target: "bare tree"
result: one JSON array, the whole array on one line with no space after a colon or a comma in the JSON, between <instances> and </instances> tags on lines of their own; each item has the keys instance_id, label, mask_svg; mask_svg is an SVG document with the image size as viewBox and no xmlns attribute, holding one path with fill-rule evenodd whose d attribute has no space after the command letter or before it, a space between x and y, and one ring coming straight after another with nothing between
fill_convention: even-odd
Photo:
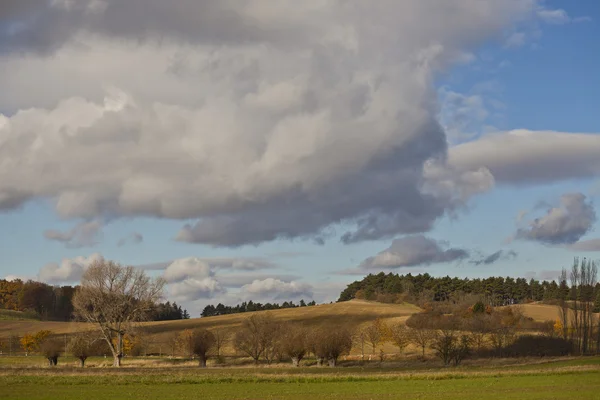
<instances>
[{"instance_id":1,"label":"bare tree","mask_svg":"<svg viewBox=\"0 0 600 400\"><path fill-rule=\"evenodd\" d=\"M410 342L410 330L404 324L400 323L395 323L388 327L390 338L392 342L399 350L400 353L405 349Z\"/></svg>"},{"instance_id":2,"label":"bare tree","mask_svg":"<svg viewBox=\"0 0 600 400\"><path fill-rule=\"evenodd\" d=\"M471 341L477 350L481 350L486 344L490 329L490 317L486 314L481 313L477 313L472 316L466 324L466 329L470 330L470 337Z\"/></svg>"},{"instance_id":3,"label":"bare tree","mask_svg":"<svg viewBox=\"0 0 600 400\"><path fill-rule=\"evenodd\" d=\"M430 344L434 338L434 333L431 326L431 316L425 313L418 314L414 314L405 322L411 329L409 332L409 337L411 342L422 349L422 356L425 357L425 350Z\"/></svg>"},{"instance_id":4,"label":"bare tree","mask_svg":"<svg viewBox=\"0 0 600 400\"><path fill-rule=\"evenodd\" d=\"M569 310L567 300L569 294L569 290L567 282L567 271L563 268L559 277L559 314L562 327L562 334L565 341L568 337Z\"/></svg>"},{"instance_id":5,"label":"bare tree","mask_svg":"<svg viewBox=\"0 0 600 400\"><path fill-rule=\"evenodd\" d=\"M112 261L96 261L87 269L82 278L81 283L73 298L73 303L76 315L83 320L97 325L113 356L113 366L120 367L123 354L123 337L130 330L135 323L146 319L155 303L161 298L164 281L160 279L152 280L141 270L130 267L124 267Z\"/></svg>"},{"instance_id":6,"label":"bare tree","mask_svg":"<svg viewBox=\"0 0 600 400\"><path fill-rule=\"evenodd\" d=\"M40 351L48 360L50 366L56 366L58 362L58 358L60 355L63 348L61 341L55 338L46 339L39 345Z\"/></svg>"},{"instance_id":7,"label":"bare tree","mask_svg":"<svg viewBox=\"0 0 600 400\"><path fill-rule=\"evenodd\" d=\"M366 337L367 342L371 345L372 349L372 353L374 356L377 347L382 340L383 334L380 325L375 322L366 327L364 330Z\"/></svg>"},{"instance_id":8,"label":"bare tree","mask_svg":"<svg viewBox=\"0 0 600 400\"><path fill-rule=\"evenodd\" d=\"M365 331L365 329L360 329L356 331L356 332L353 336L353 345L357 346L360 349L361 353L361 361L364 361L365 357L365 344L367 340L367 335Z\"/></svg>"},{"instance_id":9,"label":"bare tree","mask_svg":"<svg viewBox=\"0 0 600 400\"><path fill-rule=\"evenodd\" d=\"M270 313L259 313L252 315L244 320L234 338L234 346L237 351L252 358L257 365L262 356L266 356L270 360L273 347L274 349L276 335L280 326Z\"/></svg>"},{"instance_id":10,"label":"bare tree","mask_svg":"<svg viewBox=\"0 0 600 400\"><path fill-rule=\"evenodd\" d=\"M308 337L307 330L301 326L287 325L283 327L279 342L281 351L285 356L289 357L292 361L293 366L298 367L300 362L304 357L308 350L308 342L307 344Z\"/></svg>"},{"instance_id":11,"label":"bare tree","mask_svg":"<svg viewBox=\"0 0 600 400\"><path fill-rule=\"evenodd\" d=\"M72 337L68 345L68 351L75 357L79 359L80 365L83 368L88 357L92 355L95 349L94 346L97 339L92 337L89 333L79 333Z\"/></svg>"},{"instance_id":12,"label":"bare tree","mask_svg":"<svg viewBox=\"0 0 600 400\"><path fill-rule=\"evenodd\" d=\"M187 329L180 332L177 337L176 342L176 347L179 351L184 357L192 358L194 354L193 331L189 329Z\"/></svg>"},{"instance_id":13,"label":"bare tree","mask_svg":"<svg viewBox=\"0 0 600 400\"><path fill-rule=\"evenodd\" d=\"M215 329L212 331L215 337L215 349L217 359L220 363L222 355L222 351L231 338L231 332L227 331L223 329Z\"/></svg>"},{"instance_id":14,"label":"bare tree","mask_svg":"<svg viewBox=\"0 0 600 400\"><path fill-rule=\"evenodd\" d=\"M340 356L349 353L352 347L352 332L344 327L334 327L324 326L314 332L314 334L310 336L311 343L310 347L318 360L327 360L330 367L335 367Z\"/></svg>"},{"instance_id":15,"label":"bare tree","mask_svg":"<svg viewBox=\"0 0 600 400\"><path fill-rule=\"evenodd\" d=\"M199 367L206 368L208 358L210 353L214 350L216 343L216 339L214 334L210 331L206 329L198 329L193 331L192 338L192 348L193 354L197 356L199 360Z\"/></svg>"}]
</instances>

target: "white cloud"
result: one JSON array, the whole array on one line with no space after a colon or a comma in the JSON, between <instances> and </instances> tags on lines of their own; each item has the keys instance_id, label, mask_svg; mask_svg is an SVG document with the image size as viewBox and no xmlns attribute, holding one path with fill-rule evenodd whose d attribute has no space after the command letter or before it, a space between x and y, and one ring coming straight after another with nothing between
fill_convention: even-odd
<instances>
[{"instance_id":1,"label":"white cloud","mask_svg":"<svg viewBox=\"0 0 600 400\"><path fill-rule=\"evenodd\" d=\"M102 236L103 223L99 220L91 220L93 221L81 222L68 231L64 232L53 230L46 230L44 233L45 238L49 240L56 241L63 243L69 248L91 247L99 243Z\"/></svg>"},{"instance_id":2,"label":"white cloud","mask_svg":"<svg viewBox=\"0 0 600 400\"><path fill-rule=\"evenodd\" d=\"M214 275L214 274L209 265L198 258L190 257L192 258L184 258L173 261L165 270L163 274L164 279L169 283L173 283L180 282L189 278L196 278L201 279L208 278Z\"/></svg>"},{"instance_id":3,"label":"white cloud","mask_svg":"<svg viewBox=\"0 0 600 400\"><path fill-rule=\"evenodd\" d=\"M37 279L43 282L50 283L78 283L86 269L94 262L104 260L103 256L97 253L95 253L86 258L82 256L71 259L63 259L60 264L50 263L41 268L38 274Z\"/></svg>"},{"instance_id":4,"label":"white cloud","mask_svg":"<svg viewBox=\"0 0 600 400\"><path fill-rule=\"evenodd\" d=\"M293 300L303 298L313 298L313 290L311 285L295 281L287 282L278 279L269 278L262 280L257 279L246 285L241 288L241 296L247 299L257 300L272 299L276 301L281 300Z\"/></svg>"},{"instance_id":5,"label":"white cloud","mask_svg":"<svg viewBox=\"0 0 600 400\"><path fill-rule=\"evenodd\" d=\"M7 21L20 28L9 34L0 30L0 110L4 110L0 132L0 208L13 208L33 198L51 198L60 217L89 219L145 216L198 221L185 226L177 236L182 241L220 246L236 246L285 238L320 238L334 226L350 226L343 236L346 243L428 231L437 219L457 206L454 200L421 192L422 166L428 160L446 153L446 136L436 120L437 109L433 84L436 73L463 59L481 44L535 9L536 1L504 0L419 1L333 2L204 1L118 0L72 2L68 7L42 2L4 1L0 15L0 24ZM119 88L106 95L105 87Z\"/></svg>"},{"instance_id":6,"label":"white cloud","mask_svg":"<svg viewBox=\"0 0 600 400\"><path fill-rule=\"evenodd\" d=\"M11 281L20 280L25 282L26 281L30 279L30 278L24 276L14 275L8 275L3 278L3 279L10 282Z\"/></svg>"}]
</instances>

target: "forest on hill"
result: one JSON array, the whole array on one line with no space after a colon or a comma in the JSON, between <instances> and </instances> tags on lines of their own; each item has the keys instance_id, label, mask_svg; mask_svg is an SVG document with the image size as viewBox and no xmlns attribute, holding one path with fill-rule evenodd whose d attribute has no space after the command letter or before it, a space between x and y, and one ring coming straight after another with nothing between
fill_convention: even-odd
<instances>
[{"instance_id":1,"label":"forest on hill","mask_svg":"<svg viewBox=\"0 0 600 400\"><path fill-rule=\"evenodd\" d=\"M338 301L345 301L353 299L362 299L390 303L405 301L421 305L428 302L452 301L464 295L476 295L482 297L485 303L495 307L535 301L544 301L550 303L555 303L563 299L584 298L594 302L595 312L600 312L600 284L595 282L590 285L569 285L569 280L549 281L527 280L523 278L499 277L480 278L434 277L426 273L415 275L410 274L402 275L391 273L386 274L382 272L377 274L369 274L361 280L351 283L341 293Z\"/></svg>"},{"instance_id":2,"label":"forest on hill","mask_svg":"<svg viewBox=\"0 0 600 400\"><path fill-rule=\"evenodd\" d=\"M35 317L42 320L59 321L72 321L74 309L72 302L77 286L54 286L32 280L24 281L18 279L9 281L2 279L0 283L0 310L7 310L23 312L29 317ZM168 302L156 304L149 316L149 320L156 321L186 319L190 317L188 312L179 305Z\"/></svg>"},{"instance_id":3,"label":"forest on hill","mask_svg":"<svg viewBox=\"0 0 600 400\"><path fill-rule=\"evenodd\" d=\"M307 303L303 300L296 304L292 301L286 301L280 304L278 303L266 303L254 302L251 300L234 306L229 306L219 303L215 306L210 304L206 306L201 313L201 317L205 317L223 315L242 313L248 312L272 310L292 308L311 306L317 305L315 301L312 301Z\"/></svg>"}]
</instances>

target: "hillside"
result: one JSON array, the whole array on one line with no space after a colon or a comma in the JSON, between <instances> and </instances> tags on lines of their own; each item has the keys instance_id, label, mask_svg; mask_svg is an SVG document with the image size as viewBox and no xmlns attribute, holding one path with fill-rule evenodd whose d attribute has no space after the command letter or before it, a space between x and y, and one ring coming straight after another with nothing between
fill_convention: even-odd
<instances>
[{"instance_id":1,"label":"hillside","mask_svg":"<svg viewBox=\"0 0 600 400\"><path fill-rule=\"evenodd\" d=\"M532 318L536 321L546 321L551 320L555 321L560 319L560 309L558 306L539 303L532 303L528 304L521 304L507 307L519 308L525 316ZM573 318L573 311L569 309L569 318ZM596 317L600 316L597 312Z\"/></svg>"},{"instance_id":2,"label":"hillside","mask_svg":"<svg viewBox=\"0 0 600 400\"><path fill-rule=\"evenodd\" d=\"M379 317L387 321L398 320L404 320L414 313L421 310L412 304L385 304L360 300L330 304L268 311L276 318L284 321L302 323L312 327L327 321L354 327L373 320ZM202 328L218 328L232 331L243 320L254 313L245 313L183 320L147 322L143 324L144 329L149 335L152 343L167 342L170 334L186 329ZM86 323L34 321L0 321L0 336L7 336L11 334L21 335L27 333L32 333L44 329L50 330L57 334L67 334L83 330L90 329Z\"/></svg>"}]
</instances>

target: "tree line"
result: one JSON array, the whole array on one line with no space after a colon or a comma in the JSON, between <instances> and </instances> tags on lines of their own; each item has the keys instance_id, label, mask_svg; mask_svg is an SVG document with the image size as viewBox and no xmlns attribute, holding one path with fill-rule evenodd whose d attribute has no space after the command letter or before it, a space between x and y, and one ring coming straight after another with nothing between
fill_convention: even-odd
<instances>
[{"instance_id":1,"label":"tree line","mask_svg":"<svg viewBox=\"0 0 600 400\"><path fill-rule=\"evenodd\" d=\"M311 306L317 305L315 301L312 301L307 303L302 299L297 305L292 301L286 301L280 304L278 303L267 303L263 304L259 302L253 302L252 300L233 306L227 306L219 303L215 306L210 304L204 307L203 311L201 313L201 317L206 317L232 314L248 312L273 310Z\"/></svg>"},{"instance_id":2,"label":"tree line","mask_svg":"<svg viewBox=\"0 0 600 400\"><path fill-rule=\"evenodd\" d=\"M386 274L382 272L377 274L369 274L361 280L351 283L341 292L338 301L345 301L353 299L364 299L387 303L408 302L420 305L430 302L452 301L466 294L471 294L482 296L484 302L492 306L501 306L525 303L531 301L544 301L553 304L557 304L566 298L572 300L577 298L583 294L593 305L594 312L600 312L600 284L596 282L587 282L581 283L558 279L550 281L527 280L523 278L499 277L480 278L434 277L426 273L415 275L410 274L402 275L391 273Z\"/></svg>"},{"instance_id":3,"label":"tree line","mask_svg":"<svg viewBox=\"0 0 600 400\"><path fill-rule=\"evenodd\" d=\"M23 281L19 279L11 281L0 279L0 309L22 312L27 318L56 321L72 321L77 319L74 311L73 298L78 286L54 286L31 280ZM179 305L168 301L164 303L155 303L146 318L156 321L186 319L190 317L189 313Z\"/></svg>"}]
</instances>

